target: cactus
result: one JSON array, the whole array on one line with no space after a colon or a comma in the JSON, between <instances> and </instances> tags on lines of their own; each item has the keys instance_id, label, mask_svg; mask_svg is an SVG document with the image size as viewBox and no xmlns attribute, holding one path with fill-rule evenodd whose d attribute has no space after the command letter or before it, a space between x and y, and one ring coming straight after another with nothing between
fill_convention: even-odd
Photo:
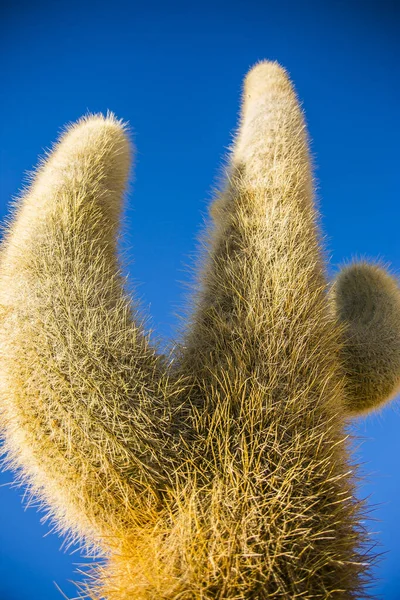
<instances>
[{"instance_id":1,"label":"cactus","mask_svg":"<svg viewBox=\"0 0 400 600\"><path fill-rule=\"evenodd\" d=\"M144 599L350 599L365 595L372 557L361 521L364 505L354 497L355 479L347 441L347 417L374 408L393 395L400 383L400 295L396 281L375 265L354 265L343 270L331 287L326 279L315 205L307 135L302 112L286 72L277 63L261 62L245 78L240 127L231 154L225 186L213 202L203 258L188 325L171 353L162 356L150 339L136 305L128 298L117 255L118 222L130 161L130 143L125 125L111 115L87 117L68 129L47 160L39 168L33 184L17 205L3 241L0 259L0 392L1 420L8 462L47 509L61 531L80 539L104 553L104 560L90 577L89 597L113 600Z\"/></svg>"},{"instance_id":2,"label":"cactus","mask_svg":"<svg viewBox=\"0 0 400 600\"><path fill-rule=\"evenodd\" d=\"M360 262L342 269L335 281L331 291L338 320L344 324L344 332L345 342L340 350L342 364L346 374L346 388L347 410L349 414L361 414L379 406L399 391L400 355L400 296L397 281L378 265Z\"/></svg>"}]
</instances>

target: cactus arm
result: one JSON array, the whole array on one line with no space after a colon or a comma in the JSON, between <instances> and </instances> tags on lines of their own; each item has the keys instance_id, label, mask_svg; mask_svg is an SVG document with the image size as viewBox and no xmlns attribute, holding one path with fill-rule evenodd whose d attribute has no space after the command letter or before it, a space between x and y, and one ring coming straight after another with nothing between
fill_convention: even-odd
<instances>
[{"instance_id":1,"label":"cactus arm","mask_svg":"<svg viewBox=\"0 0 400 600\"><path fill-rule=\"evenodd\" d=\"M205 373L209 365L224 362L242 347L251 364L264 365L263 353L275 343L277 353L286 333L307 326L306 313L311 319L313 303L320 304L325 282L315 221L316 217L312 196L312 178L307 136L302 112L286 72L275 63L260 63L248 74L244 86L240 127L231 153L226 186L211 207L214 224L208 233L208 245L189 329L184 342L183 360L193 370Z\"/></svg>"},{"instance_id":2,"label":"cactus arm","mask_svg":"<svg viewBox=\"0 0 400 600\"><path fill-rule=\"evenodd\" d=\"M377 265L361 262L344 267L335 280L331 293L337 318L344 326L343 336L344 342L340 354L346 377L346 407L349 415L362 414L382 406L387 401L400 391L400 290L398 282L382 268Z\"/></svg>"},{"instance_id":3,"label":"cactus arm","mask_svg":"<svg viewBox=\"0 0 400 600\"><path fill-rule=\"evenodd\" d=\"M1 317L0 340L0 399L7 451L13 465L19 468L35 494L44 501L62 528L96 541L114 536L132 519L140 520L142 503L154 504L165 481L165 471L171 460L168 448L168 410L166 398L171 393L163 362L152 347L126 293L117 258L116 239L121 203L130 165L130 146L124 126L113 117L91 116L71 127L38 171L32 186L18 206L3 243L0 265L0 301Z\"/></svg>"},{"instance_id":4,"label":"cactus arm","mask_svg":"<svg viewBox=\"0 0 400 600\"><path fill-rule=\"evenodd\" d=\"M213 223L189 330L182 342L180 364L183 371L193 373L192 403L194 427L200 436L195 450L205 457L202 472L211 471L217 506L227 506L211 514L204 528L216 530L211 565L219 565L217 589L223 589L226 597L321 598L353 598L362 588L366 562L362 551L363 536L358 527L358 505L354 495L344 431L344 386L337 357L340 345L338 326L330 314L312 191L312 179L307 135L301 108L285 71L275 63L260 63L248 74L244 87L241 123L230 158L227 185L212 207ZM233 521L229 506L235 507L235 540L226 524ZM205 557L203 572L210 568Z\"/></svg>"}]
</instances>

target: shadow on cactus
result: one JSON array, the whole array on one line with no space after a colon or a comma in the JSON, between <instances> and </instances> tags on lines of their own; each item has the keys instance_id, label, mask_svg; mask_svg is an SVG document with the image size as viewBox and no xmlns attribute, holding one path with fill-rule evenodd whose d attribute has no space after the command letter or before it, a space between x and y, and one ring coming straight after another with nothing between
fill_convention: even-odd
<instances>
[{"instance_id":1,"label":"shadow on cactus","mask_svg":"<svg viewBox=\"0 0 400 600\"><path fill-rule=\"evenodd\" d=\"M377 265L356 264L344 269L332 286L326 280L315 206L307 136L303 115L287 74L277 63L263 62L253 68L245 80L240 124L230 157L225 185L214 202L188 325L170 356L158 355L125 288L116 248L122 198L129 172L131 149L125 126L111 115L87 117L70 127L40 167L29 190L17 204L2 245L0 268L0 400L7 461L47 508L61 530L104 552L105 562L92 575L88 593L91 598L192 600L225 599L338 599L366 597L373 556L362 524L363 506L354 496L356 481L347 446L346 423L349 416L375 408L394 395L400 384L400 295L397 281Z\"/></svg>"}]
</instances>

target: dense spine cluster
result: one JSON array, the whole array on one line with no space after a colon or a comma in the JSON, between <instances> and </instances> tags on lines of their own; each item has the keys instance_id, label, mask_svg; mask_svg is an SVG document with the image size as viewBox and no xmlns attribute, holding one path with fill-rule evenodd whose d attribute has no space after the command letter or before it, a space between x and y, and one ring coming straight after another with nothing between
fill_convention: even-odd
<instances>
[{"instance_id":1,"label":"dense spine cluster","mask_svg":"<svg viewBox=\"0 0 400 600\"><path fill-rule=\"evenodd\" d=\"M354 495L355 476L346 441L346 417L373 409L394 395L400 384L400 294L397 282L380 267L363 263L344 268L331 287L326 280L315 206L307 135L302 112L287 74L277 63L262 62L253 68L245 79L240 127L230 157L225 186L213 203L204 255L187 330L175 347L174 361L157 353L130 298L126 294L117 254L117 236L121 202L129 171L131 150L125 126L112 116L90 116L70 128L40 168L30 189L18 203L4 239L0 257L0 397L1 421L8 460L49 510L60 527L102 550L107 560L93 575L90 597L114 600L352 599L365 596L370 560L365 533L360 525L361 507Z\"/></svg>"}]
</instances>

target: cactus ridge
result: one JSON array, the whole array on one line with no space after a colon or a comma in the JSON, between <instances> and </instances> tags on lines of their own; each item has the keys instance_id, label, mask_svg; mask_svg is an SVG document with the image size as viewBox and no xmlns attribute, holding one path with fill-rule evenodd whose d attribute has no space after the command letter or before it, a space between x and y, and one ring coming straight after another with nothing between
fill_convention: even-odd
<instances>
[{"instance_id":1,"label":"cactus ridge","mask_svg":"<svg viewBox=\"0 0 400 600\"><path fill-rule=\"evenodd\" d=\"M122 202L129 175L132 151L127 126L112 115L90 115L69 127L38 169L29 189L19 198L7 226L0 255L0 408L6 460L42 504L60 531L87 544L105 557L82 586L84 596L114 600L352 599L367 596L371 565L375 559L364 524L365 506L356 497L357 467L352 461L346 425L350 416L375 409L394 396L400 385L400 294L397 280L377 264L357 263L344 268L331 285L327 280L313 187L309 142L302 110L286 71L276 63L264 61L252 68L244 82L240 123L229 158L225 181L211 206L197 283L185 329L171 352L164 356L150 337L136 303L128 296L117 250Z\"/></svg>"}]
</instances>

